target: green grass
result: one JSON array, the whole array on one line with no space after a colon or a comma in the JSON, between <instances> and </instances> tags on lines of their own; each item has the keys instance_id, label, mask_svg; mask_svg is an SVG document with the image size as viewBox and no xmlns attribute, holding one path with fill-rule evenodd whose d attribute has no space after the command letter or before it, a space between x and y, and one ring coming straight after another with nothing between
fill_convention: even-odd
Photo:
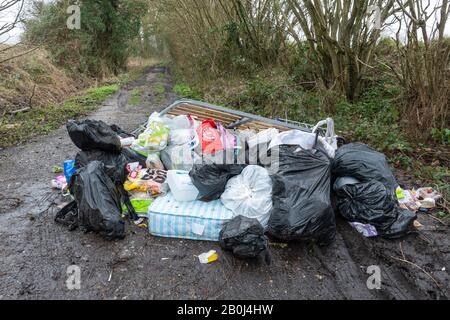
<instances>
[{"instance_id":1,"label":"green grass","mask_svg":"<svg viewBox=\"0 0 450 320\"><path fill-rule=\"evenodd\" d=\"M101 87L87 89L85 94L81 96L77 96L70 98L66 100L65 104L69 103L70 104L72 103L86 106L93 105L97 104L102 102L115 93L119 90L119 85L115 84Z\"/></svg>"},{"instance_id":2,"label":"green grass","mask_svg":"<svg viewBox=\"0 0 450 320\"><path fill-rule=\"evenodd\" d=\"M162 80L166 79L166 74L161 72L162 73L158 73L157 76L160 80Z\"/></svg>"},{"instance_id":3,"label":"green grass","mask_svg":"<svg viewBox=\"0 0 450 320\"><path fill-rule=\"evenodd\" d=\"M170 65L170 61L165 59L161 59L156 65L158 67L168 67Z\"/></svg>"},{"instance_id":4,"label":"green grass","mask_svg":"<svg viewBox=\"0 0 450 320\"><path fill-rule=\"evenodd\" d=\"M139 79L147 68L153 66L153 64L145 64L147 65L136 66L129 69L128 72L120 74L118 77L118 82L119 86L123 86Z\"/></svg>"},{"instance_id":5,"label":"green grass","mask_svg":"<svg viewBox=\"0 0 450 320\"><path fill-rule=\"evenodd\" d=\"M178 95L183 98L188 98L197 100L201 100L203 96L199 90L193 88L186 83L178 83L173 87L173 91Z\"/></svg>"},{"instance_id":6,"label":"green grass","mask_svg":"<svg viewBox=\"0 0 450 320\"><path fill-rule=\"evenodd\" d=\"M0 123L0 147L4 148L21 143L29 141L30 138L39 135L49 133L58 128L68 120L82 117L97 109L101 103L119 90L119 85L112 85L89 89L82 95L69 98L63 103L59 105L51 105L44 107L39 107L33 108L29 111L3 117Z\"/></svg>"},{"instance_id":7,"label":"green grass","mask_svg":"<svg viewBox=\"0 0 450 320\"><path fill-rule=\"evenodd\" d=\"M158 95L163 95L165 92L165 88L163 84L159 83L158 83L154 86L153 90L155 95L160 96Z\"/></svg>"},{"instance_id":8,"label":"green grass","mask_svg":"<svg viewBox=\"0 0 450 320\"><path fill-rule=\"evenodd\" d=\"M139 88L134 88L130 93L130 97L128 101L128 104L132 106L136 106L140 104L141 102L142 90Z\"/></svg>"},{"instance_id":9,"label":"green grass","mask_svg":"<svg viewBox=\"0 0 450 320\"><path fill-rule=\"evenodd\" d=\"M153 88L153 92L155 96L155 99L156 103L163 103L165 99L165 93L166 91L164 85L161 83L157 83Z\"/></svg>"}]
</instances>

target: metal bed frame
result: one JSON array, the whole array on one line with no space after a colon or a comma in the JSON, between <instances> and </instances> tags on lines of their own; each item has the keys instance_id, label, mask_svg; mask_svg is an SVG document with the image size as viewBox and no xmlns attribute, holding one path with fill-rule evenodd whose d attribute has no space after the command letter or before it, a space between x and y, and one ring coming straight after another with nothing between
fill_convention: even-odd
<instances>
[{"instance_id":1,"label":"metal bed frame","mask_svg":"<svg viewBox=\"0 0 450 320\"><path fill-rule=\"evenodd\" d=\"M276 120L224 107L211 104L205 102L187 99L182 99L176 101L167 107L160 111L160 115L169 115L173 116L182 115L190 115L195 117L199 120L214 119L219 121L228 129L253 129L258 131L270 128L275 128L281 131L285 131L293 129L301 130L307 132L311 132L314 125L282 119ZM137 135L145 129L146 122L134 131L133 134ZM322 134L322 130L318 129L319 133Z\"/></svg>"}]
</instances>

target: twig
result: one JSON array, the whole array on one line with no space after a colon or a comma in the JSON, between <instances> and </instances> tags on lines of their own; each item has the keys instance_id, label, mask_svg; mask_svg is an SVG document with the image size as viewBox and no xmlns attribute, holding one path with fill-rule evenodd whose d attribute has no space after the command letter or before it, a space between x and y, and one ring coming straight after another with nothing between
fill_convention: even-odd
<instances>
[{"instance_id":1,"label":"twig","mask_svg":"<svg viewBox=\"0 0 450 320\"><path fill-rule=\"evenodd\" d=\"M21 54L8 58L4 60L0 61L0 64L7 62L14 59L18 58L34 51L38 49L40 47L38 46L25 52Z\"/></svg>"},{"instance_id":2,"label":"twig","mask_svg":"<svg viewBox=\"0 0 450 320\"><path fill-rule=\"evenodd\" d=\"M433 276L421 267L418 265L412 262L405 259L393 256L390 256L391 258L402 262L407 263L418 268L419 269L431 279L433 280L433 281L440 290L441 288L441 286ZM403 256L403 251L402 254Z\"/></svg>"},{"instance_id":3,"label":"twig","mask_svg":"<svg viewBox=\"0 0 450 320\"><path fill-rule=\"evenodd\" d=\"M432 240L431 240L422 234L418 232L418 234L417 234L419 238L426 242L430 245L434 244L433 243Z\"/></svg>"},{"instance_id":4,"label":"twig","mask_svg":"<svg viewBox=\"0 0 450 320\"><path fill-rule=\"evenodd\" d=\"M406 260L403 250L402 246L402 242L399 243L400 251L404 260Z\"/></svg>"},{"instance_id":5,"label":"twig","mask_svg":"<svg viewBox=\"0 0 450 320\"><path fill-rule=\"evenodd\" d=\"M428 216L435 220L439 222L443 225L447 227L448 225L440 219L436 217L431 214L426 215Z\"/></svg>"},{"instance_id":6,"label":"twig","mask_svg":"<svg viewBox=\"0 0 450 320\"><path fill-rule=\"evenodd\" d=\"M25 112L30 110L32 108L28 107L24 107L26 108L22 108L17 110L12 111L8 111L7 113L13 115L21 112Z\"/></svg>"},{"instance_id":7,"label":"twig","mask_svg":"<svg viewBox=\"0 0 450 320\"><path fill-rule=\"evenodd\" d=\"M5 47L5 48L0 50L0 54L2 54L7 51L19 46L19 45L23 44L19 42L19 43L9 46Z\"/></svg>"}]
</instances>

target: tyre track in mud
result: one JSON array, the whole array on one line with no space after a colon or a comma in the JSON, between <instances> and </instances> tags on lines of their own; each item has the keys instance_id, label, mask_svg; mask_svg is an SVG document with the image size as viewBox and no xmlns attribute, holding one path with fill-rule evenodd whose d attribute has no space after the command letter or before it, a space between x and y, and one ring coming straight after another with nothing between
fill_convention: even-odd
<instances>
[{"instance_id":1,"label":"tyre track in mud","mask_svg":"<svg viewBox=\"0 0 450 320\"><path fill-rule=\"evenodd\" d=\"M126 223L127 235L124 240L108 242L97 235L78 230L71 232L53 222L56 207L45 210L52 202L61 203L62 199L49 189L49 182L54 177L50 167L76 155L77 150L70 140L64 126L47 136L34 138L29 144L0 151L0 193L22 199L20 206L3 209L0 215L0 231L2 238L0 245L0 298L7 299L307 299L447 299L450 282L448 271L450 258L448 226L441 231L431 231L437 222L420 213L420 222L431 229L420 233L432 244L413 234L400 240L368 239L362 237L344 221L338 218L336 241L327 248L307 243L290 243L285 247L271 243L272 264L268 266L262 261L240 261L221 251L217 243L152 237L146 230ZM125 87L89 117L118 125L131 131L144 122L152 111L159 110L175 99L169 72L163 68L149 68L141 78ZM81 266L81 290L68 290L65 284L67 267L74 264ZM365 272L370 265L380 265L382 277L381 290L369 290L365 284L369 275ZM443 286L439 290L431 279L416 267L390 258L392 256L402 257L399 248L401 242L405 258L428 271ZM218 250L220 260L210 265L200 265L197 255L211 249ZM127 104L131 91L138 88L142 91L143 100L137 107ZM164 95L159 95L152 89L158 84L165 88Z\"/></svg>"}]
</instances>

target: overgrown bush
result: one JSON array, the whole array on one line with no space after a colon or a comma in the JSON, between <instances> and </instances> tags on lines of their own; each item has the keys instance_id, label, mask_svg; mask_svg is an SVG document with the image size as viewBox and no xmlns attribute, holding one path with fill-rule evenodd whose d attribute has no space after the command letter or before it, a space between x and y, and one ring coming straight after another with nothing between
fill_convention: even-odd
<instances>
[{"instance_id":1,"label":"overgrown bush","mask_svg":"<svg viewBox=\"0 0 450 320\"><path fill-rule=\"evenodd\" d=\"M51 54L56 63L69 69L76 73L87 73L97 77L101 77L111 73L117 74L120 70L125 68L130 53L129 48L130 43L138 36L141 25L141 19L146 11L146 0L101 0L95 1L83 0L79 1L81 12L81 30L71 30L66 27L68 15L66 11L72 1L66 0L58 0L53 2L46 3L39 1L35 2L29 18L25 22L25 28L24 39L30 43L38 45L44 45Z\"/></svg>"}]
</instances>

